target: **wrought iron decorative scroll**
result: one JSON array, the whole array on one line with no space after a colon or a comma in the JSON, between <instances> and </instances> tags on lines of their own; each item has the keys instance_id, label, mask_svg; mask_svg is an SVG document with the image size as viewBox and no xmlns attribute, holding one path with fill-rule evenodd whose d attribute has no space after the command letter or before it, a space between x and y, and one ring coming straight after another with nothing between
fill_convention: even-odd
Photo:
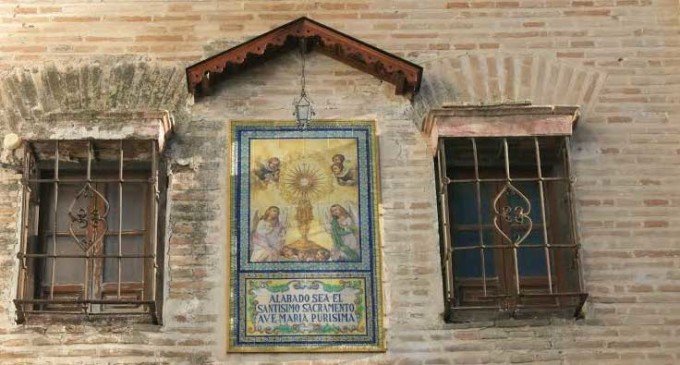
<instances>
[{"instance_id":1,"label":"wrought iron decorative scroll","mask_svg":"<svg viewBox=\"0 0 680 365\"><path fill-rule=\"evenodd\" d=\"M70 206L68 214L71 220L69 227L69 231L72 237L83 251L87 251L94 245L102 240L108 228L106 219L110 209L109 201L88 182L84 186L75 197ZM79 238L75 228L79 230L83 238ZM103 212L100 211L100 206L103 202ZM75 206L82 206L75 211L74 210ZM82 202L81 205L76 203Z\"/></svg>"},{"instance_id":2,"label":"wrought iron decorative scroll","mask_svg":"<svg viewBox=\"0 0 680 365\"><path fill-rule=\"evenodd\" d=\"M520 245L530 234L533 227L533 223L530 217L531 208L531 204L528 198L519 190L508 181L501 191L495 196L493 204L494 212L494 227L499 234L510 243L516 246ZM500 219L511 225L526 225L526 230L513 239L506 234L500 225ZM500 205L500 200L504 194L508 196L515 194L527 205L512 205L508 199L508 205Z\"/></svg>"}]
</instances>

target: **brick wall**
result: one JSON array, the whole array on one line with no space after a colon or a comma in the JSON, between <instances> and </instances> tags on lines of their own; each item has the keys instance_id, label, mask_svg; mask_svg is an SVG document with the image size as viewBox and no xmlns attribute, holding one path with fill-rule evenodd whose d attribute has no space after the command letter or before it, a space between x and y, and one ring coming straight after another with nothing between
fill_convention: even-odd
<instances>
[{"instance_id":1,"label":"brick wall","mask_svg":"<svg viewBox=\"0 0 680 365\"><path fill-rule=\"evenodd\" d=\"M672 364L680 362L680 219L680 123L680 12L677 1L634 0L400 1L320 1L87 2L61 1L0 2L0 124L2 133L51 133L50 115L58 112L167 109L177 116L176 135L169 148L171 178L163 326L131 324L125 322L15 325L12 301L15 289L19 191L18 175L6 168L0 172L0 364L134 363L443 364L503 363L562 364ZM415 103L394 95L393 87L316 53L309 58L308 90L317 106L319 118L377 120L380 150L382 242L384 249L388 350L387 354L226 354L225 225L228 121L239 119L290 119L299 63L291 53L227 81L215 94L192 105L185 91L183 67L303 14L424 66L426 79ZM426 109L449 103L492 103L524 100L552 104L580 104L586 113L574 136L574 162L585 279L590 296L584 320L513 320L467 326L443 324L443 309L432 164L418 126Z\"/></svg>"}]
</instances>

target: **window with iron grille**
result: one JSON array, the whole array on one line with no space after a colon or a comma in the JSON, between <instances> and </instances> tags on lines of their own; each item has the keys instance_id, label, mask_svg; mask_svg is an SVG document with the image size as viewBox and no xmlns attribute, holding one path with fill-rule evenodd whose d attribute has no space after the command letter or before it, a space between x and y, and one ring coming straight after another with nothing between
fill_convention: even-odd
<instances>
[{"instance_id":1,"label":"window with iron grille","mask_svg":"<svg viewBox=\"0 0 680 365\"><path fill-rule=\"evenodd\" d=\"M162 249L158 226L164 199L164 181L159 180L159 161L157 140L80 140L58 141L50 140L27 142L24 156L21 248L18 257L20 264L19 282L16 303L19 323L28 317L43 315L132 316L158 323L161 274L159 268Z\"/></svg>"},{"instance_id":2,"label":"window with iron grille","mask_svg":"<svg viewBox=\"0 0 680 365\"><path fill-rule=\"evenodd\" d=\"M543 312L560 312L578 315L587 295L583 291L579 261L579 247L573 207L572 178L569 161L569 138L564 136L547 137L490 137L440 138L437 151L438 195L441 227L443 267L448 321L464 321L506 314L515 317Z\"/></svg>"}]
</instances>

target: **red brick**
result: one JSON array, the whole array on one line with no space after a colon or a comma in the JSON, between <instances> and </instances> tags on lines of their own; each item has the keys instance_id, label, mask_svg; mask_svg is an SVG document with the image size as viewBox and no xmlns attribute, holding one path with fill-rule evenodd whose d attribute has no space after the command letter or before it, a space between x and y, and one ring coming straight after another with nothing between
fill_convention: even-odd
<instances>
[{"instance_id":1,"label":"red brick","mask_svg":"<svg viewBox=\"0 0 680 365\"><path fill-rule=\"evenodd\" d=\"M53 6L43 6L39 7L39 13L43 14L46 13L58 13L62 12L62 8L61 7Z\"/></svg>"},{"instance_id":2,"label":"red brick","mask_svg":"<svg viewBox=\"0 0 680 365\"><path fill-rule=\"evenodd\" d=\"M571 47L578 48L587 48L594 47L594 45L595 45L593 41L573 41L569 44L571 44Z\"/></svg>"},{"instance_id":3,"label":"red brick","mask_svg":"<svg viewBox=\"0 0 680 365\"><path fill-rule=\"evenodd\" d=\"M645 199L644 201L644 205L647 206L666 206L670 204L670 201L665 199Z\"/></svg>"},{"instance_id":4,"label":"red brick","mask_svg":"<svg viewBox=\"0 0 680 365\"><path fill-rule=\"evenodd\" d=\"M629 117L617 116L613 116L611 117L607 117L607 122L610 123L631 123L633 118Z\"/></svg>"},{"instance_id":5,"label":"red brick","mask_svg":"<svg viewBox=\"0 0 680 365\"><path fill-rule=\"evenodd\" d=\"M446 6L449 9L454 9L469 8L470 6L471 5L467 2L448 2Z\"/></svg>"},{"instance_id":6,"label":"red brick","mask_svg":"<svg viewBox=\"0 0 680 365\"><path fill-rule=\"evenodd\" d=\"M644 221L644 227L649 228L661 228L670 226L668 221L656 220L654 220Z\"/></svg>"},{"instance_id":7,"label":"red brick","mask_svg":"<svg viewBox=\"0 0 680 365\"><path fill-rule=\"evenodd\" d=\"M564 15L567 16L607 16L611 15L611 10L605 9L599 9L597 10L568 10L564 11Z\"/></svg>"},{"instance_id":8,"label":"red brick","mask_svg":"<svg viewBox=\"0 0 680 365\"><path fill-rule=\"evenodd\" d=\"M616 341L607 343L607 347L612 348L623 348L627 349L644 348L649 348L660 347L660 343L657 341Z\"/></svg>"},{"instance_id":9,"label":"red brick","mask_svg":"<svg viewBox=\"0 0 680 365\"><path fill-rule=\"evenodd\" d=\"M74 22L78 23L89 22L97 22L101 20L101 18L100 17L88 16L59 16L53 18L54 23L55 22Z\"/></svg>"},{"instance_id":10,"label":"red brick","mask_svg":"<svg viewBox=\"0 0 680 365\"><path fill-rule=\"evenodd\" d=\"M108 16L104 18L107 20L115 21L132 22L149 22L153 19L149 16Z\"/></svg>"},{"instance_id":11,"label":"red brick","mask_svg":"<svg viewBox=\"0 0 680 365\"><path fill-rule=\"evenodd\" d=\"M15 8L14 9L14 13L17 14L36 14L38 10L36 7L17 7Z\"/></svg>"},{"instance_id":12,"label":"red brick","mask_svg":"<svg viewBox=\"0 0 680 365\"><path fill-rule=\"evenodd\" d=\"M556 53L558 58L582 58L584 57L584 53L582 52L558 52Z\"/></svg>"},{"instance_id":13,"label":"red brick","mask_svg":"<svg viewBox=\"0 0 680 365\"><path fill-rule=\"evenodd\" d=\"M476 48L477 46L476 44L472 43L468 43L466 44L454 44L454 49L465 50L471 50Z\"/></svg>"},{"instance_id":14,"label":"red brick","mask_svg":"<svg viewBox=\"0 0 680 365\"><path fill-rule=\"evenodd\" d=\"M498 43L480 43L479 46L480 49L496 49L500 48L500 44Z\"/></svg>"},{"instance_id":15,"label":"red brick","mask_svg":"<svg viewBox=\"0 0 680 365\"><path fill-rule=\"evenodd\" d=\"M143 36L139 36L135 37L136 41L147 42L171 42L182 41L183 37L180 35L141 35Z\"/></svg>"}]
</instances>

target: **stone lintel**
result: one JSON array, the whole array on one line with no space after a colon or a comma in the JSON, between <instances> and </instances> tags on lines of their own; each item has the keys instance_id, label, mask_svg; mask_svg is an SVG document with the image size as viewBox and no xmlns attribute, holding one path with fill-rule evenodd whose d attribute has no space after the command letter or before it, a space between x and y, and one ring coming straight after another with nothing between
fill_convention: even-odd
<instances>
[{"instance_id":1,"label":"stone lintel","mask_svg":"<svg viewBox=\"0 0 680 365\"><path fill-rule=\"evenodd\" d=\"M157 140L159 151L163 150L167 140L173 132L174 120L171 114L166 111L105 112L86 112L51 113L39 121L44 122L43 126L48 127L19 132L22 139L29 142L43 140Z\"/></svg>"},{"instance_id":2,"label":"stone lintel","mask_svg":"<svg viewBox=\"0 0 680 365\"><path fill-rule=\"evenodd\" d=\"M509 105L477 106L468 105L450 106L431 110L426 117L423 126L423 132L428 139L432 152L436 151L438 138L443 137L507 137L571 135L579 117L579 108L575 106L534 106L527 104L513 104Z\"/></svg>"}]
</instances>

